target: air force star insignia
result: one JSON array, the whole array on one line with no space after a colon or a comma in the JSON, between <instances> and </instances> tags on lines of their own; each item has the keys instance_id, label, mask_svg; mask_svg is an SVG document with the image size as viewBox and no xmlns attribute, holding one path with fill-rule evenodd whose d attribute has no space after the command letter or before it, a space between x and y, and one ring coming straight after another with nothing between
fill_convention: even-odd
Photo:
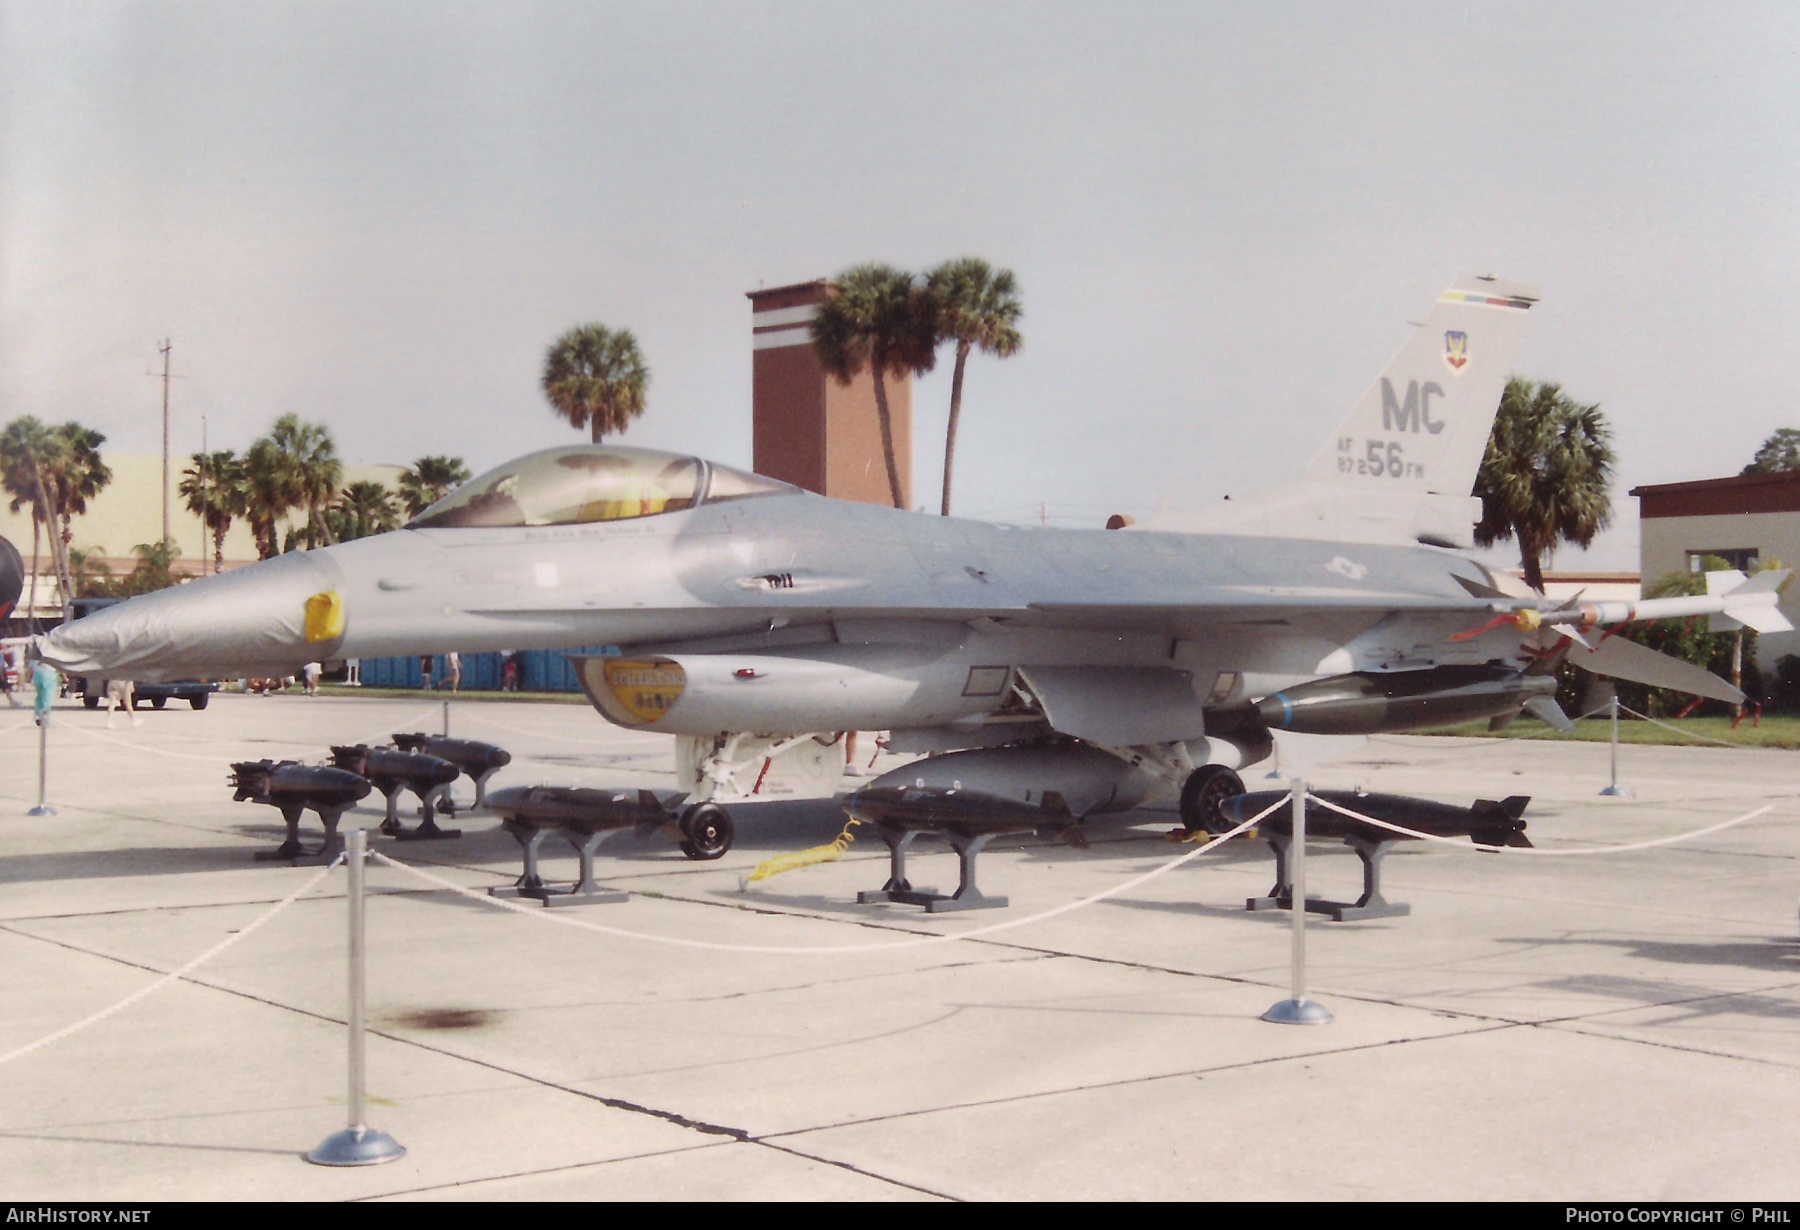
<instances>
[{"instance_id":1,"label":"air force star insignia","mask_svg":"<svg viewBox=\"0 0 1800 1230\"><path fill-rule=\"evenodd\" d=\"M1467 333L1462 331L1446 331L1444 361L1453 372L1460 373L1469 361Z\"/></svg>"},{"instance_id":2,"label":"air force star insignia","mask_svg":"<svg viewBox=\"0 0 1800 1230\"><path fill-rule=\"evenodd\" d=\"M1323 567L1328 571L1335 573L1353 581L1361 581L1368 573L1368 568L1364 565L1346 558L1340 555L1335 557Z\"/></svg>"}]
</instances>

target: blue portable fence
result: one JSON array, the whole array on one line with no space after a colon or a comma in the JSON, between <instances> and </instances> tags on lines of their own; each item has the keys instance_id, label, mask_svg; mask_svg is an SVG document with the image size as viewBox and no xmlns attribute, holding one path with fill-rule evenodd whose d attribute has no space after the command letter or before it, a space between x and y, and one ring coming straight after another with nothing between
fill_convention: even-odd
<instances>
[{"instance_id":1,"label":"blue portable fence","mask_svg":"<svg viewBox=\"0 0 1800 1230\"><path fill-rule=\"evenodd\" d=\"M527 650L519 652L519 691L578 693L581 689L571 656L620 656L616 645L554 650ZM422 654L398 657L361 658L360 677L363 686L418 690L423 687ZM497 652L461 653L462 676L460 686L463 690L498 691L501 686L504 656ZM445 655L434 655L432 667L432 685L440 689L449 678Z\"/></svg>"}]
</instances>

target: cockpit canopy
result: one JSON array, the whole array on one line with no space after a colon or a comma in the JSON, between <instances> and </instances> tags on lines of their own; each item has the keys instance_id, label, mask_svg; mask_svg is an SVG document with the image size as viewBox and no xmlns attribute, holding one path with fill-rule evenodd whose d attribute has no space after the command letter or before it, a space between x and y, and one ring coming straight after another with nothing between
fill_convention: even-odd
<instances>
[{"instance_id":1,"label":"cockpit canopy","mask_svg":"<svg viewBox=\"0 0 1800 1230\"><path fill-rule=\"evenodd\" d=\"M582 445L539 451L484 473L424 510L407 528L558 526L633 519L755 496L799 493L799 487L687 456L648 449L602 445Z\"/></svg>"}]
</instances>

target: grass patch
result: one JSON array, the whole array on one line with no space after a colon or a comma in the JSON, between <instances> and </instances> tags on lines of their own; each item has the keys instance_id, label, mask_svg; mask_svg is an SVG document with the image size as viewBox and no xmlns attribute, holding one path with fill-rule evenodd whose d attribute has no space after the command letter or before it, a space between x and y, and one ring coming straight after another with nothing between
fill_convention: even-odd
<instances>
[{"instance_id":1,"label":"grass patch","mask_svg":"<svg viewBox=\"0 0 1800 1230\"><path fill-rule=\"evenodd\" d=\"M1800 749L1800 715L1765 715L1759 727L1753 727L1749 716L1733 730L1729 716L1703 716L1680 719L1661 719L1675 730L1621 714L1620 743L1668 746L1716 746L1722 743L1742 747ZM1421 733L1462 737L1521 738L1555 741L1609 742L1611 735L1608 717L1578 719L1574 733L1561 734L1535 718L1522 717L1500 732L1489 732L1485 720Z\"/></svg>"}]
</instances>

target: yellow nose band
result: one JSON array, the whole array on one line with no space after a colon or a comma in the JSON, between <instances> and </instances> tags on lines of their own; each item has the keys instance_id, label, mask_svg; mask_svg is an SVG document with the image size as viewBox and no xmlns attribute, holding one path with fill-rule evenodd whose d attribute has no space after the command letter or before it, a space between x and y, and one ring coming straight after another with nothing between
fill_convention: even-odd
<instances>
[{"instance_id":1,"label":"yellow nose band","mask_svg":"<svg viewBox=\"0 0 1800 1230\"><path fill-rule=\"evenodd\" d=\"M326 591L314 595L306 600L304 607L305 615L305 636L308 644L332 640L342 636L345 628L345 615L344 604L340 594L335 591Z\"/></svg>"}]
</instances>

